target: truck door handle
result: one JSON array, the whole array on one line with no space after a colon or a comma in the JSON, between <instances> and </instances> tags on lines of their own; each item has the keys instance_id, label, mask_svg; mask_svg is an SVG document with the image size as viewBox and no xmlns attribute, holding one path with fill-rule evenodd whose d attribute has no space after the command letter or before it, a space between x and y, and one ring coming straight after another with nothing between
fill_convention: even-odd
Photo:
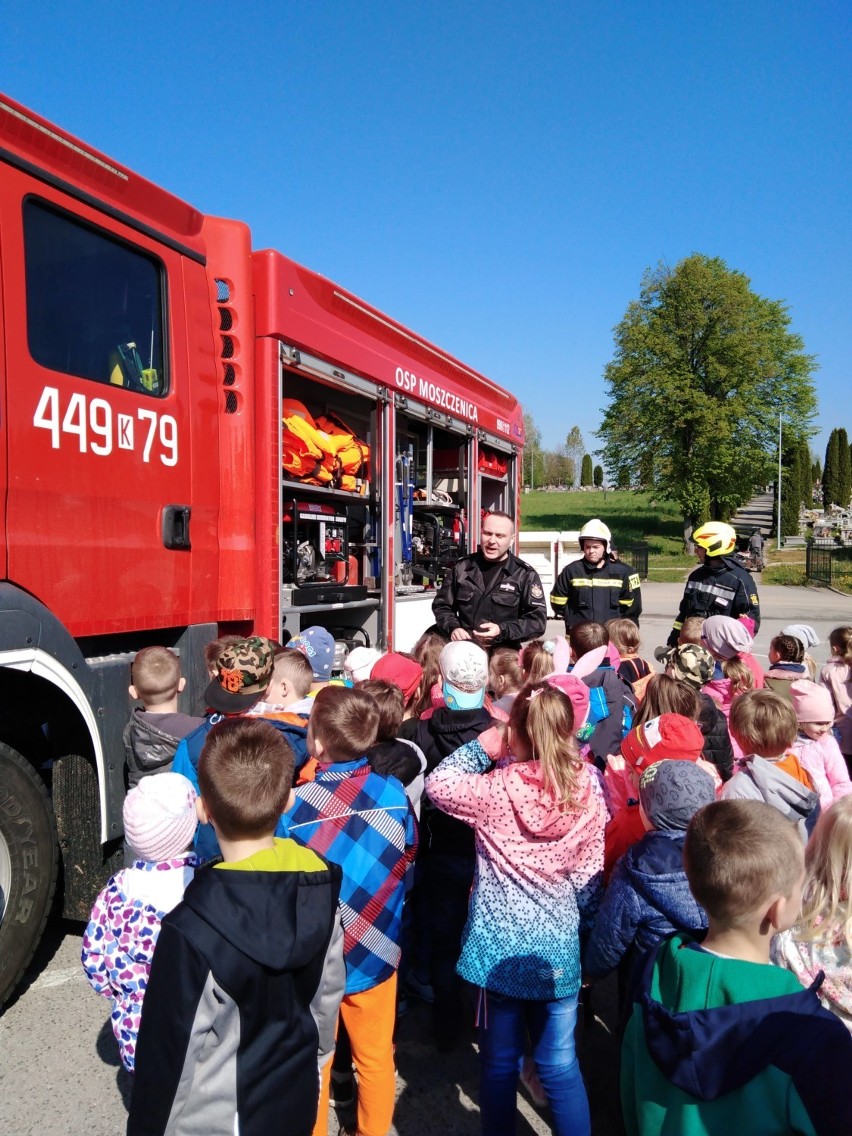
<instances>
[{"instance_id":1,"label":"truck door handle","mask_svg":"<svg viewBox=\"0 0 852 1136\"><path fill-rule=\"evenodd\" d=\"M180 505L168 505L162 509L162 537L165 548L171 550L189 551L191 549L190 530L191 507Z\"/></svg>"}]
</instances>

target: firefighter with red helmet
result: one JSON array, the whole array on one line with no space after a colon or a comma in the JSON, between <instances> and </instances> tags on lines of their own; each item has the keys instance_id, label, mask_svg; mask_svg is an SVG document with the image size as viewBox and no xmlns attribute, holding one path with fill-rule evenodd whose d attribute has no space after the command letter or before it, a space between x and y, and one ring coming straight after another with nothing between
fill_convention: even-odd
<instances>
[{"instance_id":1,"label":"firefighter with red helmet","mask_svg":"<svg viewBox=\"0 0 852 1136\"><path fill-rule=\"evenodd\" d=\"M692 537L700 564L688 578L678 614L668 640L669 647L677 645L679 634L684 621L691 616L707 617L713 615L725 615L736 618L744 614L753 620L755 634L760 626L759 596L752 576L733 556L736 546L736 533L733 527L723 522L712 521L702 525L693 532Z\"/></svg>"},{"instance_id":2,"label":"firefighter with red helmet","mask_svg":"<svg viewBox=\"0 0 852 1136\"><path fill-rule=\"evenodd\" d=\"M584 555L562 569L551 593L551 604L555 616L564 618L566 630L576 623L587 621L603 623L612 618L630 618L638 625L641 608L640 578L633 568L611 557L612 539L609 528L599 519L593 519L585 523L577 538Z\"/></svg>"}]
</instances>

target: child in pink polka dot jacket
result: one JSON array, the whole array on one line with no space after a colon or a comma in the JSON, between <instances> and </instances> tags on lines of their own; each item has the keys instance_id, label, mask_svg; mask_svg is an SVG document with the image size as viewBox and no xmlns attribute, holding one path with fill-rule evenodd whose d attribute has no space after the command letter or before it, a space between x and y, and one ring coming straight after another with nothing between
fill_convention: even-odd
<instances>
[{"instance_id":1,"label":"child in pink polka dot jacket","mask_svg":"<svg viewBox=\"0 0 852 1136\"><path fill-rule=\"evenodd\" d=\"M111 1022L124 1068L133 1073L141 1009L162 918L181 901L185 888L193 877L196 859L190 850L196 826L195 792L189 781L180 774L168 772L144 779L126 795L123 813L126 841L137 857L131 866L118 871L97 896L83 940L82 961L87 979L95 991L110 999L112 1006Z\"/></svg>"},{"instance_id":2,"label":"child in pink polka dot jacket","mask_svg":"<svg viewBox=\"0 0 852 1136\"><path fill-rule=\"evenodd\" d=\"M525 687L512 704L506 738L509 755L494 767L480 740L471 741L443 760L425 781L433 805L473 827L478 861L457 973L479 989L480 1099L482 1130L485 1136L514 1136L517 1082L527 1033L539 1076L550 1105L556 1136L590 1136L589 1106L574 1047L574 1031L581 978L580 939L593 922L601 898L606 812L603 795L590 766L580 759L574 736L574 715L571 700L548 682Z\"/></svg>"}]
</instances>

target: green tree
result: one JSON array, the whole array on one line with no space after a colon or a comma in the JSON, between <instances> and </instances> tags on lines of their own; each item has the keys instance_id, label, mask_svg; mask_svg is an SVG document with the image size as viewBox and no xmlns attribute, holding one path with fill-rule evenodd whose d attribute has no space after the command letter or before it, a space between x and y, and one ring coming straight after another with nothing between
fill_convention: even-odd
<instances>
[{"instance_id":1,"label":"green tree","mask_svg":"<svg viewBox=\"0 0 852 1136\"><path fill-rule=\"evenodd\" d=\"M631 470L629 465L623 464L618 466L616 473L616 484L618 489L623 490L628 490L631 486Z\"/></svg>"},{"instance_id":2,"label":"green tree","mask_svg":"<svg viewBox=\"0 0 852 1136\"><path fill-rule=\"evenodd\" d=\"M539 457L541 446L541 433L534 421L533 416L528 412L524 412L524 422L525 444L523 455L523 461L524 467L522 479L533 489L537 483L536 470L540 465ZM541 473L539 468L538 482L541 482Z\"/></svg>"},{"instance_id":3,"label":"green tree","mask_svg":"<svg viewBox=\"0 0 852 1136\"><path fill-rule=\"evenodd\" d=\"M593 473L593 483L595 487L600 488L603 486L604 478L604 471L602 466L598 464L594 466Z\"/></svg>"},{"instance_id":4,"label":"green tree","mask_svg":"<svg viewBox=\"0 0 852 1136\"><path fill-rule=\"evenodd\" d=\"M803 438L799 440L797 457L798 461L799 500L801 505L807 508L812 508L812 491L813 487L812 476L812 458L807 440Z\"/></svg>"},{"instance_id":5,"label":"green tree","mask_svg":"<svg viewBox=\"0 0 852 1136\"><path fill-rule=\"evenodd\" d=\"M850 460L850 448L846 428L838 428L838 465L839 469L838 480L840 497L838 503L845 509L849 507L852 496L852 460Z\"/></svg>"},{"instance_id":6,"label":"green tree","mask_svg":"<svg viewBox=\"0 0 852 1136\"><path fill-rule=\"evenodd\" d=\"M583 454L580 480L581 487L588 487L592 485L593 481L593 470L592 459L589 454Z\"/></svg>"},{"instance_id":7,"label":"green tree","mask_svg":"<svg viewBox=\"0 0 852 1136\"><path fill-rule=\"evenodd\" d=\"M800 457L801 451L800 440L789 434L782 448L781 516L781 536L799 535L799 513L801 497L801 474ZM777 495L776 493L774 524L777 530Z\"/></svg>"},{"instance_id":8,"label":"green tree","mask_svg":"<svg viewBox=\"0 0 852 1136\"><path fill-rule=\"evenodd\" d=\"M574 424L571 428L566 438L565 447L567 456L572 460L575 473L575 480L577 474L581 469L583 457L585 453L585 445L580 428Z\"/></svg>"},{"instance_id":9,"label":"green tree","mask_svg":"<svg viewBox=\"0 0 852 1136\"><path fill-rule=\"evenodd\" d=\"M839 455L839 439L838 430L834 429L831 433L826 448L825 458L822 481L823 501L824 508L828 509L831 504L839 504L841 495Z\"/></svg>"},{"instance_id":10,"label":"green tree","mask_svg":"<svg viewBox=\"0 0 852 1136\"><path fill-rule=\"evenodd\" d=\"M680 504L686 523L697 524L709 519L725 519L751 495L755 486L772 480L779 412L797 435L807 437L817 404L812 379L816 361L805 353L802 338L790 330L790 317L785 304L756 295L744 273L729 269L721 259L694 254L672 268L663 264L645 274L638 300L632 301L615 331L615 355L604 371L609 398L599 435L604 440L603 462L612 474L625 464L640 469L643 455L653 455L655 490Z\"/></svg>"},{"instance_id":11,"label":"green tree","mask_svg":"<svg viewBox=\"0 0 852 1136\"><path fill-rule=\"evenodd\" d=\"M812 482L814 486L822 481L822 464L818 457L812 467Z\"/></svg>"}]
</instances>

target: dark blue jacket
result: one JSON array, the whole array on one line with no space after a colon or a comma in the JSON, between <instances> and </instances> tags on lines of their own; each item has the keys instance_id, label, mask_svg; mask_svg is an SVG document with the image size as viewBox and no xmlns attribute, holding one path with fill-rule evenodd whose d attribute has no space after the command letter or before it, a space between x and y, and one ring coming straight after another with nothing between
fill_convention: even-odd
<instances>
[{"instance_id":1,"label":"dark blue jacket","mask_svg":"<svg viewBox=\"0 0 852 1136\"><path fill-rule=\"evenodd\" d=\"M620 858L612 875L586 948L584 971L589 977L602 977L615 968L633 946L637 953L645 952L676 931L700 931L707 927L706 915L691 894L683 866L683 846L686 832L650 831Z\"/></svg>"}]
</instances>

